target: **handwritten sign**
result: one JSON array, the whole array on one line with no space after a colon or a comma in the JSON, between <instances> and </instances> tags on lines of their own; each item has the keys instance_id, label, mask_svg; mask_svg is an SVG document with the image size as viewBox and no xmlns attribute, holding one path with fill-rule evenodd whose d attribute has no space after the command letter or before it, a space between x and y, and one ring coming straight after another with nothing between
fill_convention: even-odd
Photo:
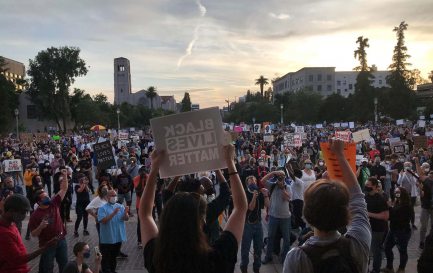
<instances>
[{"instance_id":1,"label":"handwritten sign","mask_svg":"<svg viewBox=\"0 0 433 273\"><path fill-rule=\"evenodd\" d=\"M302 137L298 134L292 134L286 133L284 136L284 142L286 146L293 147L301 147L302 145Z\"/></svg>"},{"instance_id":2,"label":"handwritten sign","mask_svg":"<svg viewBox=\"0 0 433 273\"><path fill-rule=\"evenodd\" d=\"M355 132L352 134L353 140L356 143L363 141L370 141L371 138L370 134L369 129L365 129L363 130L362 130Z\"/></svg>"},{"instance_id":3,"label":"handwritten sign","mask_svg":"<svg viewBox=\"0 0 433 273\"><path fill-rule=\"evenodd\" d=\"M22 163L20 159L15 159L11 160L6 160L3 162L4 166L4 171L7 172L13 172L22 171Z\"/></svg>"},{"instance_id":4,"label":"handwritten sign","mask_svg":"<svg viewBox=\"0 0 433 273\"><path fill-rule=\"evenodd\" d=\"M341 140L345 142L350 142L351 138L351 132L349 131L337 131L336 130L335 135L336 138Z\"/></svg>"},{"instance_id":5,"label":"handwritten sign","mask_svg":"<svg viewBox=\"0 0 433 273\"><path fill-rule=\"evenodd\" d=\"M337 158L335 154L330 150L329 142L324 142L320 144L323 153L323 157L325 161L327 168L328 174L331 179L339 180L343 180L343 175ZM356 143L347 143L344 148L344 156L348 161L354 173L356 171Z\"/></svg>"},{"instance_id":6,"label":"handwritten sign","mask_svg":"<svg viewBox=\"0 0 433 273\"><path fill-rule=\"evenodd\" d=\"M127 132L119 132L118 136L119 140L127 140L129 137L129 133Z\"/></svg>"},{"instance_id":7,"label":"handwritten sign","mask_svg":"<svg viewBox=\"0 0 433 273\"><path fill-rule=\"evenodd\" d=\"M93 145L93 149L96 155L98 168L103 169L107 169L115 165L116 165L110 141L103 141L105 142L100 142Z\"/></svg>"},{"instance_id":8,"label":"handwritten sign","mask_svg":"<svg viewBox=\"0 0 433 273\"><path fill-rule=\"evenodd\" d=\"M166 151L167 155L163 160L160 169L160 177L164 178L218 169L225 168L226 166L222 153L222 147L225 143L220 112L217 107L188 112L151 119L150 122L155 141L155 145L157 149Z\"/></svg>"}]
</instances>

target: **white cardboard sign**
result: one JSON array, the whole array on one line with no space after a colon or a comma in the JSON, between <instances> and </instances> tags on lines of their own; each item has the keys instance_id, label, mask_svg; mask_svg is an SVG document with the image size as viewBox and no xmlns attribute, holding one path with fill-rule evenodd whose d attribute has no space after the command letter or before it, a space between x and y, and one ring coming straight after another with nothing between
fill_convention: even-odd
<instances>
[{"instance_id":1,"label":"white cardboard sign","mask_svg":"<svg viewBox=\"0 0 433 273\"><path fill-rule=\"evenodd\" d=\"M4 166L4 171L7 172L13 172L22 171L22 164L20 159L15 159L11 160L6 160L3 162Z\"/></svg>"},{"instance_id":2,"label":"white cardboard sign","mask_svg":"<svg viewBox=\"0 0 433 273\"><path fill-rule=\"evenodd\" d=\"M305 132L304 130L304 126L296 126L295 129L295 133L301 134Z\"/></svg>"},{"instance_id":3,"label":"white cardboard sign","mask_svg":"<svg viewBox=\"0 0 433 273\"><path fill-rule=\"evenodd\" d=\"M127 140L129 137L129 133L127 132L119 132L118 136L119 140Z\"/></svg>"},{"instance_id":4,"label":"white cardboard sign","mask_svg":"<svg viewBox=\"0 0 433 273\"><path fill-rule=\"evenodd\" d=\"M355 132L352 134L353 140L356 143L363 141L369 141L371 137L370 134L369 129L365 129L363 130L362 130Z\"/></svg>"},{"instance_id":5,"label":"white cardboard sign","mask_svg":"<svg viewBox=\"0 0 433 273\"><path fill-rule=\"evenodd\" d=\"M404 124L404 120L402 119L398 119L400 120L396 120L396 125L403 125Z\"/></svg>"},{"instance_id":6,"label":"white cardboard sign","mask_svg":"<svg viewBox=\"0 0 433 273\"><path fill-rule=\"evenodd\" d=\"M223 158L223 154L222 147L225 143L221 117L218 107L211 108L188 112L151 119L150 122L155 142L156 149L166 151L167 155L163 160L160 169L160 174L161 178L171 177L199 172L225 168L226 164Z\"/></svg>"}]
</instances>

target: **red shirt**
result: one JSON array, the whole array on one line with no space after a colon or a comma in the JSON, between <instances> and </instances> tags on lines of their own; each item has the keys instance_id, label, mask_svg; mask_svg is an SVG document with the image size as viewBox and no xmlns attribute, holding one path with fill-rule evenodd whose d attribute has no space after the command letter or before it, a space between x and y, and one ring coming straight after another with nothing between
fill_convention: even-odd
<instances>
[{"instance_id":1,"label":"red shirt","mask_svg":"<svg viewBox=\"0 0 433 273\"><path fill-rule=\"evenodd\" d=\"M45 209L38 207L32 214L29 221L29 227L31 231L35 230L39 226L43 219L47 219L49 223L47 227L42 230L39 236L39 246L41 247L47 243L50 240L56 236L62 235L63 238L66 234L66 230L60 216L60 210L61 198L59 195L55 195L52 199L52 201L49 207Z\"/></svg>"},{"instance_id":2,"label":"red shirt","mask_svg":"<svg viewBox=\"0 0 433 273\"><path fill-rule=\"evenodd\" d=\"M140 175L136 175L138 176L134 177L133 182L134 188L137 188L139 184L141 179ZM136 193L136 209L138 210L140 202L140 195L139 197ZM147 175L146 175L143 180L142 183L142 189L141 187L142 193L146 184L147 179Z\"/></svg>"},{"instance_id":3,"label":"red shirt","mask_svg":"<svg viewBox=\"0 0 433 273\"><path fill-rule=\"evenodd\" d=\"M21 236L17 228L14 223L8 226L0 222L0 273L26 273L30 271L30 269L27 264L26 258L27 254L26 249L22 241Z\"/></svg>"}]
</instances>

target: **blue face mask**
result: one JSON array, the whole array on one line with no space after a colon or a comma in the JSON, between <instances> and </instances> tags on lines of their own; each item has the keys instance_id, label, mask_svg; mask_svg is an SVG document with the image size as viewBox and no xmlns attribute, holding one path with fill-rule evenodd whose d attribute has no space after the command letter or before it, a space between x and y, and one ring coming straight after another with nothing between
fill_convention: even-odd
<instances>
[{"instance_id":1,"label":"blue face mask","mask_svg":"<svg viewBox=\"0 0 433 273\"><path fill-rule=\"evenodd\" d=\"M90 251L88 252L83 253L83 257L86 259L90 258L91 254Z\"/></svg>"},{"instance_id":2,"label":"blue face mask","mask_svg":"<svg viewBox=\"0 0 433 273\"><path fill-rule=\"evenodd\" d=\"M51 200L48 196L46 197L45 198L41 200L41 204L47 206L51 204Z\"/></svg>"},{"instance_id":3,"label":"blue face mask","mask_svg":"<svg viewBox=\"0 0 433 273\"><path fill-rule=\"evenodd\" d=\"M257 185L255 184L250 184L249 186L248 184L248 189L251 193L255 191L258 191L259 189Z\"/></svg>"}]
</instances>

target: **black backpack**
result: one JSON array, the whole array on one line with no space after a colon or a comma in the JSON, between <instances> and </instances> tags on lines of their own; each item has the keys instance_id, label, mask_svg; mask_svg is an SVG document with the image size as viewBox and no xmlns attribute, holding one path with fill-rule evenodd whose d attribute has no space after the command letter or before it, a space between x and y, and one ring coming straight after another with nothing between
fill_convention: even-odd
<instances>
[{"instance_id":1,"label":"black backpack","mask_svg":"<svg viewBox=\"0 0 433 273\"><path fill-rule=\"evenodd\" d=\"M314 273L359 273L355 264L353 258L350 253L350 242L351 240L343 236L341 236L337 241L331 244L325 246L313 245L303 245L299 247L306 253L312 264Z\"/></svg>"}]
</instances>

